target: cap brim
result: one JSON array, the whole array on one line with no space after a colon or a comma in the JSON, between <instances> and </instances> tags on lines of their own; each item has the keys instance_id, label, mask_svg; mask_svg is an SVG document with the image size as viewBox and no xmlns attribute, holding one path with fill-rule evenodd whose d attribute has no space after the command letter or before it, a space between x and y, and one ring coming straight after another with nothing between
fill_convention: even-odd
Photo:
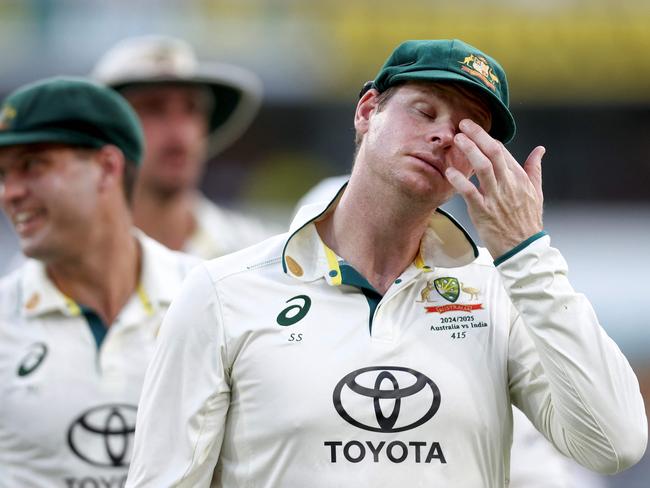
<instances>
[{"instance_id":1,"label":"cap brim","mask_svg":"<svg viewBox=\"0 0 650 488\"><path fill-rule=\"evenodd\" d=\"M176 75L158 76L136 75L112 80L106 84L120 92L129 88L165 84L174 84L208 86L212 92L215 100L215 107L210 118L210 156L214 156L230 145L242 135L252 122L260 107L262 98L262 85L259 79L248 72L235 66L214 63L204 65L194 71L191 75L183 76Z\"/></svg>"},{"instance_id":2,"label":"cap brim","mask_svg":"<svg viewBox=\"0 0 650 488\"><path fill-rule=\"evenodd\" d=\"M4 147L20 145L35 144L58 143L84 147L99 148L104 146L109 143L82 134L53 129L24 132L11 132L13 131L0 132L0 147Z\"/></svg>"},{"instance_id":3,"label":"cap brim","mask_svg":"<svg viewBox=\"0 0 650 488\"><path fill-rule=\"evenodd\" d=\"M404 73L393 76L391 80L391 86L398 82L415 81L419 80L428 81L460 83L470 88L478 89L481 94L488 95L482 98L488 103L492 116L492 121L491 128L489 132L491 136L505 144L509 142L513 139L516 132L516 126L514 118L509 110L496 95L493 91L478 81L474 81L460 74L444 70L430 70L426 71L421 71Z\"/></svg>"}]
</instances>

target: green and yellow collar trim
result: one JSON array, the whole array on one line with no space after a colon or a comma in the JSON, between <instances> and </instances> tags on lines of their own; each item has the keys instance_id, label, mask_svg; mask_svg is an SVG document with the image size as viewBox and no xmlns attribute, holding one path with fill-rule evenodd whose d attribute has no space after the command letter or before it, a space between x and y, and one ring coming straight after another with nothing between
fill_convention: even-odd
<instances>
[{"instance_id":1,"label":"green and yellow collar trim","mask_svg":"<svg viewBox=\"0 0 650 488\"><path fill-rule=\"evenodd\" d=\"M282 265L285 273L302 281L312 281L324 277L329 284L336 286L341 284L341 270L339 266L339 257L323 243L315 227L315 223L333 211L345 189L345 184L329 204L314 204L302 208L292 223L290 229L290 235L285 244L282 255ZM477 246L464 228L449 214L438 208L431 215L428 226L420 245L420 251L413 264L415 268L428 273L436 267L452 268L467 265L480 255Z\"/></svg>"},{"instance_id":2,"label":"green and yellow collar trim","mask_svg":"<svg viewBox=\"0 0 650 488\"><path fill-rule=\"evenodd\" d=\"M142 234L138 231L134 231L139 242L142 247L142 268L140 280L136 290L137 296L145 312L149 316L153 315L158 305L168 305L172 300L175 290L172 285L179 281L177 277L171 274L172 269L175 273L177 267L171 263L164 263L165 259L169 260L170 252L161 250L161 246ZM23 312L26 317L33 317L53 312L60 312L69 316L78 316L82 314L81 306L62 293L49 278L44 263L30 258L25 264L21 284L21 304Z\"/></svg>"}]
</instances>

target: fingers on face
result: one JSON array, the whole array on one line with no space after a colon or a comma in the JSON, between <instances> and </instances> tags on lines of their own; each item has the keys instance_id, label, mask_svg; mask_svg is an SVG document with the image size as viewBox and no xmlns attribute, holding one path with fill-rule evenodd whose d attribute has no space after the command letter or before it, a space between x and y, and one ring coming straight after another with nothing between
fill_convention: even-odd
<instances>
[{"instance_id":1,"label":"fingers on face","mask_svg":"<svg viewBox=\"0 0 650 488\"><path fill-rule=\"evenodd\" d=\"M478 178L480 185L480 192L467 179L463 178L472 189L463 184L462 188L454 186L456 190L465 197L472 196L477 199L472 190L479 195L494 194L499 191L507 192L520 183L532 184L540 200L543 200L542 186L541 161L546 149L542 146L536 147L531 153L522 167L501 142L494 139L480 126L469 119L463 119L459 125L460 132L454 137L454 143L467 158Z\"/></svg>"},{"instance_id":2,"label":"fingers on face","mask_svg":"<svg viewBox=\"0 0 650 488\"><path fill-rule=\"evenodd\" d=\"M497 179L499 179L506 176L507 169L506 154L510 155L501 142L494 139L479 125L469 119L465 119L460 122L459 127L462 133L470 139L485 156L492 167Z\"/></svg>"},{"instance_id":3,"label":"fingers on face","mask_svg":"<svg viewBox=\"0 0 650 488\"><path fill-rule=\"evenodd\" d=\"M488 158L480 149L474 141L469 138L463 133L459 133L453 138L456 145L467 158L475 173L479 181L481 188L489 192L496 191L497 187L497 182L492 162Z\"/></svg>"}]
</instances>

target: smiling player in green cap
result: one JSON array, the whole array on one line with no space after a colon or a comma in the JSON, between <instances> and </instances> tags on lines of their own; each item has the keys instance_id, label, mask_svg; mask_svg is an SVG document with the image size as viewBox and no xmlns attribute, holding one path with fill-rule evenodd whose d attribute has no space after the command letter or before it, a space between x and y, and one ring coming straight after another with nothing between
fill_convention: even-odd
<instances>
[{"instance_id":1,"label":"smiling player in green cap","mask_svg":"<svg viewBox=\"0 0 650 488\"><path fill-rule=\"evenodd\" d=\"M589 302L569 285L566 263L542 229L541 147L536 147L521 167L503 145L515 135L505 72L492 57L459 40L408 41L397 47L358 101L354 118L358 146L350 181L330 203L303 207L294 220L289 233L196 268L169 309L144 387L127 487L224 487L249 485L271 487L407 487L502 488L508 485L513 404L520 408L560 451L596 472L613 473L631 466L643 455L647 440L647 422L637 380L624 356L600 326ZM479 249L464 230L438 207L456 193L463 195L474 224L487 249ZM479 188L468 180L471 174L478 176Z\"/></svg>"},{"instance_id":2,"label":"smiling player in green cap","mask_svg":"<svg viewBox=\"0 0 650 488\"><path fill-rule=\"evenodd\" d=\"M0 488L50 488L54 487L123 486L130 458L137 404L144 375L161 320L182 279L196 260L169 250L134 229L128 204L132 183L142 156L142 132L136 116L125 100L115 91L79 78L56 77L23 86L7 96L0 111L0 205L15 228L26 262L0 282Z\"/></svg>"}]
</instances>

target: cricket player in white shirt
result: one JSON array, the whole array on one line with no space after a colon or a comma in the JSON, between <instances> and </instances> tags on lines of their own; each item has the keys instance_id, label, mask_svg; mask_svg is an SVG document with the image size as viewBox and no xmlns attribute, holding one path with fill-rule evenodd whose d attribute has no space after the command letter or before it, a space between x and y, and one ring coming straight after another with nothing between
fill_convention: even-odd
<instances>
[{"instance_id":1,"label":"cricket player in white shirt","mask_svg":"<svg viewBox=\"0 0 650 488\"><path fill-rule=\"evenodd\" d=\"M539 432L519 409L513 408L513 440L511 453L510 476L510 488L605 488L603 477L581 467L562 454ZM299 201L294 212L294 216L303 206L321 202L327 203L333 199L341 188L349 179L351 175L340 175L326 178L318 183L306 193Z\"/></svg>"},{"instance_id":2,"label":"cricket player in white shirt","mask_svg":"<svg viewBox=\"0 0 650 488\"><path fill-rule=\"evenodd\" d=\"M636 463L647 448L647 421L637 379L622 353L600 326L589 301L570 287L565 261L542 229L541 161L545 148L536 146L521 167L503 145L515 135L504 71L493 58L459 40L407 41L396 48L358 102L354 118L358 147L350 181L330 204L303 207L288 233L194 269L165 319L143 390L127 487L407 487L501 488L508 485L514 403L561 452L599 473L616 473ZM438 207L457 192L465 198L473 224L488 249L478 249L463 229ZM468 180L472 172L478 176L479 188Z\"/></svg>"},{"instance_id":3,"label":"cricket player in white shirt","mask_svg":"<svg viewBox=\"0 0 650 488\"><path fill-rule=\"evenodd\" d=\"M142 122L146 149L134 192L133 213L135 224L147 234L172 249L181 250L205 259L214 258L246 247L273 235L272 229L259 221L214 203L197 189L207 159L214 157L239 138L249 126L259 109L262 93L262 84L254 74L240 67L223 63L200 62L191 46L185 41L165 36L150 35L125 39L115 45L100 58L92 73L93 78L117 90L130 102Z\"/></svg>"},{"instance_id":4,"label":"cricket player in white shirt","mask_svg":"<svg viewBox=\"0 0 650 488\"><path fill-rule=\"evenodd\" d=\"M135 113L116 91L79 78L52 78L21 87L6 98L0 111L0 204L16 231L26 262L0 281L0 488L119 488L124 486L132 449L136 410L144 375L162 319L184 276L197 260L169 250L133 228L127 199L142 153L142 133Z\"/></svg>"}]
</instances>

